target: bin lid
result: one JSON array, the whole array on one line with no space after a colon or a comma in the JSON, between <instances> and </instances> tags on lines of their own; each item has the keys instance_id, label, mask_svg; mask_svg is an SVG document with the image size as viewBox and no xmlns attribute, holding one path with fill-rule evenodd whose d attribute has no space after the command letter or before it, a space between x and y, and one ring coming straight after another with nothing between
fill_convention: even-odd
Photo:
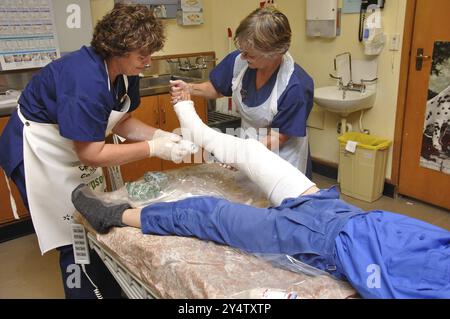
<instances>
[{"instance_id":1,"label":"bin lid","mask_svg":"<svg viewBox=\"0 0 450 319\"><path fill-rule=\"evenodd\" d=\"M349 141L353 141L358 143L357 147L373 150L381 150L386 149L390 146L392 142L390 140L381 138L376 136L362 133L354 132L348 132L338 137L339 143L345 145Z\"/></svg>"}]
</instances>

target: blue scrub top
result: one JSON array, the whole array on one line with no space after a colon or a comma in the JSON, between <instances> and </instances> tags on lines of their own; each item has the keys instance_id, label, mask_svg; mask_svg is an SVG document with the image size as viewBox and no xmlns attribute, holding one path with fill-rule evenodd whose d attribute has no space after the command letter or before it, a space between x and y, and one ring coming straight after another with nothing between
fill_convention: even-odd
<instances>
[{"instance_id":1,"label":"blue scrub top","mask_svg":"<svg viewBox=\"0 0 450 319\"><path fill-rule=\"evenodd\" d=\"M92 48L83 46L80 50L75 51L49 64L37 73L28 84L22 93L19 102L22 114L29 120L41 123L59 124L60 135L71 140L89 142L104 141L109 115L114 110L120 110L120 99L125 93L125 87L122 75L118 77L115 83L111 85L111 91L108 90L108 81L104 61ZM11 117L0 139L0 164L9 176L23 160L23 125L15 112ZM140 104L139 85L139 76L129 76L128 94L131 100L130 112L136 109Z\"/></svg>"},{"instance_id":2,"label":"blue scrub top","mask_svg":"<svg viewBox=\"0 0 450 319\"><path fill-rule=\"evenodd\" d=\"M285 90L278 100L277 110L278 111L272 121L271 127L278 128L280 133L290 136L296 136L301 137L306 136L306 122L313 106L313 100L314 84L312 78L297 64L295 64L294 71ZM242 89L247 92L243 98L243 102L250 107L257 107L267 100L270 96L275 85L278 72L278 69L261 89L256 90L256 70L248 68L245 73L243 78ZM234 51L224 58L210 73L210 80L216 91L225 96L231 96L234 64L240 53L239 51Z\"/></svg>"}]
</instances>

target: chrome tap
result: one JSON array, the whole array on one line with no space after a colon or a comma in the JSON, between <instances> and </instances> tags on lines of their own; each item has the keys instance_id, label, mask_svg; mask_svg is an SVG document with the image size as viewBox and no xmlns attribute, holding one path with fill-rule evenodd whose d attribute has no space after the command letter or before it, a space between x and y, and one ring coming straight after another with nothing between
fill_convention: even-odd
<instances>
[{"instance_id":1,"label":"chrome tap","mask_svg":"<svg viewBox=\"0 0 450 319\"><path fill-rule=\"evenodd\" d=\"M356 91L362 93L364 93L366 89L366 83L377 81L378 78L373 79L371 80L367 80L361 79L361 83L354 83L352 77L352 60L351 53L349 52L343 52L345 53L338 54L334 59L334 70L337 71L337 58L341 56L348 55L349 71L349 81L348 83L344 85L342 77L338 77L331 74L330 75L331 78L339 80L338 84L339 90L343 90L343 97L345 100L346 91Z\"/></svg>"},{"instance_id":2,"label":"chrome tap","mask_svg":"<svg viewBox=\"0 0 450 319\"><path fill-rule=\"evenodd\" d=\"M194 70L198 69L198 66L193 66L188 58L185 59L185 62L182 62L181 58L177 58L175 61L171 59L167 59L166 61L170 64L177 64L177 66L178 70L183 71L187 71Z\"/></svg>"},{"instance_id":3,"label":"chrome tap","mask_svg":"<svg viewBox=\"0 0 450 319\"><path fill-rule=\"evenodd\" d=\"M366 89L366 84L364 83L369 83L374 82L378 80L378 78L375 78L371 80L367 80L361 79L361 83L362 87L361 93L364 93Z\"/></svg>"},{"instance_id":4,"label":"chrome tap","mask_svg":"<svg viewBox=\"0 0 450 319\"><path fill-rule=\"evenodd\" d=\"M198 69L198 67L192 65L189 58L186 58L186 61L182 64L181 65L181 60L180 58L179 70L182 71L188 71Z\"/></svg>"},{"instance_id":5,"label":"chrome tap","mask_svg":"<svg viewBox=\"0 0 450 319\"><path fill-rule=\"evenodd\" d=\"M339 90L341 90L345 87L344 86L343 82L342 77L338 77L331 74L329 74L330 77L339 81L338 84Z\"/></svg>"},{"instance_id":6,"label":"chrome tap","mask_svg":"<svg viewBox=\"0 0 450 319\"><path fill-rule=\"evenodd\" d=\"M343 52L345 53L338 54L334 59L334 70L337 71L337 66L336 62L337 58L341 56L348 55L349 63L349 81L346 85L350 87L353 86L352 73L352 60L351 53L349 52Z\"/></svg>"},{"instance_id":7,"label":"chrome tap","mask_svg":"<svg viewBox=\"0 0 450 319\"><path fill-rule=\"evenodd\" d=\"M207 67L206 60L205 62L205 57L201 56L198 56L195 61L195 65L196 65L198 69L206 69Z\"/></svg>"}]
</instances>

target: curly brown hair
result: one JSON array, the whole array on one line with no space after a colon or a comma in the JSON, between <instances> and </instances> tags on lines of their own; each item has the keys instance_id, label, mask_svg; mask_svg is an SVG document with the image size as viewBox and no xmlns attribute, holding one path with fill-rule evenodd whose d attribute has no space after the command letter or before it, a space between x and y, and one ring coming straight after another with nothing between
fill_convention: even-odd
<instances>
[{"instance_id":1,"label":"curly brown hair","mask_svg":"<svg viewBox=\"0 0 450 319\"><path fill-rule=\"evenodd\" d=\"M162 49L165 40L164 29L161 21L155 18L151 9L143 5L132 5L118 4L98 22L95 28L91 45L97 53L105 59L114 56L122 56L131 51L139 50L142 55L149 55Z\"/></svg>"}]
</instances>

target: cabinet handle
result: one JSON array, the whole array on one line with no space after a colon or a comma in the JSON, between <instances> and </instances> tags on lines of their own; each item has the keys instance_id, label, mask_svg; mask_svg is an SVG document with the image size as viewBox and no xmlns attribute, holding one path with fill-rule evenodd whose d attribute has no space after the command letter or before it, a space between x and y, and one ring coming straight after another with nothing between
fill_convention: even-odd
<instances>
[{"instance_id":1,"label":"cabinet handle","mask_svg":"<svg viewBox=\"0 0 450 319\"><path fill-rule=\"evenodd\" d=\"M158 127L159 125L159 112L157 108L154 110L155 122L155 127Z\"/></svg>"},{"instance_id":2,"label":"cabinet handle","mask_svg":"<svg viewBox=\"0 0 450 319\"><path fill-rule=\"evenodd\" d=\"M162 124L165 125L166 123L166 113L164 108L162 108Z\"/></svg>"}]
</instances>

